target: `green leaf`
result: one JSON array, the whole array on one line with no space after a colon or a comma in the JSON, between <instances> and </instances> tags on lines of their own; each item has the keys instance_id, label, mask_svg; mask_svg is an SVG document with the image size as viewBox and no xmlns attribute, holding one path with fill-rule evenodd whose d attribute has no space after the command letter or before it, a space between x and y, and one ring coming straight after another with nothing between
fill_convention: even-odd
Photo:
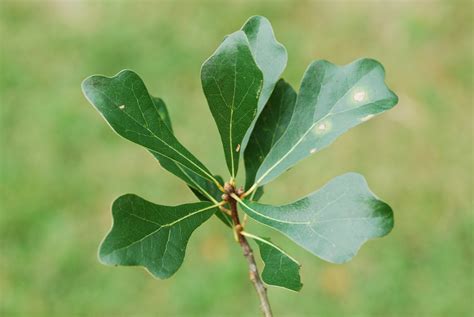
<instances>
[{"instance_id":1,"label":"green leaf","mask_svg":"<svg viewBox=\"0 0 474 317\"><path fill-rule=\"evenodd\" d=\"M102 263L112 265L135 266L143 266L156 277L162 279L168 278L178 270L183 261L188 240L195 229L212 216L217 209L214 204L207 202L194 203L171 207L153 204L135 195L128 194L118 198L111 207L114 221L113 227L102 243L99 250L99 258Z\"/></svg>"},{"instance_id":2,"label":"green leaf","mask_svg":"<svg viewBox=\"0 0 474 317\"><path fill-rule=\"evenodd\" d=\"M293 203L277 207L244 200L239 202L244 211L252 218L281 232L298 244L315 255L327 261L335 263L342 263L351 259L357 252L361 245L369 239L386 235L392 230L394 222L392 210L388 205L377 198L370 190L365 180L361 175L354 173L349 173L335 178L318 191Z\"/></svg>"},{"instance_id":3,"label":"green leaf","mask_svg":"<svg viewBox=\"0 0 474 317\"><path fill-rule=\"evenodd\" d=\"M370 59L361 59L344 66L337 66L326 61L313 62L308 68L304 75L292 118L285 132L271 150L258 170L256 177L256 185L264 185L278 176L299 161L329 145L340 135L349 129L371 118L375 115L391 108L398 102L398 97L384 84L384 69L377 61Z\"/></svg>"},{"instance_id":4,"label":"green leaf","mask_svg":"<svg viewBox=\"0 0 474 317\"><path fill-rule=\"evenodd\" d=\"M257 109L257 105L263 79L262 74L255 62L251 52L245 32L239 31L228 36L214 53L203 65L201 71L201 81L211 112L215 120L222 139L227 165L233 178L237 174L240 154L240 149L243 138L255 117Z\"/></svg>"},{"instance_id":5,"label":"green leaf","mask_svg":"<svg viewBox=\"0 0 474 317\"><path fill-rule=\"evenodd\" d=\"M262 90L258 102L257 113L256 118L258 118L269 98L277 82L285 68L287 63L287 52L284 46L276 40L271 24L265 17L259 16L253 16L246 22L242 28L246 35L250 44L250 48L257 64L263 75L263 81ZM246 148L249 138L256 120L254 120L251 127L248 131L242 143L242 151Z\"/></svg>"},{"instance_id":6,"label":"green leaf","mask_svg":"<svg viewBox=\"0 0 474 317\"><path fill-rule=\"evenodd\" d=\"M175 137L163 117L163 107L157 99L153 100L149 94L143 82L137 74L129 70L124 70L111 78L97 75L87 78L82 85L83 92L92 105L97 109L114 130L121 136L146 148L161 161L164 157L185 170L178 176L184 179L182 174L191 171L203 179L216 182L207 168L192 155ZM176 169L168 169L171 171Z\"/></svg>"},{"instance_id":7,"label":"green leaf","mask_svg":"<svg viewBox=\"0 0 474 317\"><path fill-rule=\"evenodd\" d=\"M246 189L250 188L255 183L255 177L259 168L274 145L286 131L294 112L296 98L297 94L288 83L281 79L276 85L270 98L258 119L250 137L249 142L244 153L244 160L246 172Z\"/></svg>"},{"instance_id":8,"label":"green leaf","mask_svg":"<svg viewBox=\"0 0 474 317\"><path fill-rule=\"evenodd\" d=\"M283 287L291 290L298 291L303 287L300 279L299 270L301 266L297 261L280 248L274 244L268 239L262 238L246 232L241 232L245 236L253 239L257 244L259 246L261 258L265 264L262 274L262 278L265 283L271 285Z\"/></svg>"}]
</instances>

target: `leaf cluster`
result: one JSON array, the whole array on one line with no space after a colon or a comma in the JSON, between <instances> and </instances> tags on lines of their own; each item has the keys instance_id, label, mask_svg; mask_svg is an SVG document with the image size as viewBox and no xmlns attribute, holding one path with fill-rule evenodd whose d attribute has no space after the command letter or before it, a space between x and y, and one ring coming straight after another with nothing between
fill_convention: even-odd
<instances>
[{"instance_id":1,"label":"leaf cluster","mask_svg":"<svg viewBox=\"0 0 474 317\"><path fill-rule=\"evenodd\" d=\"M329 262L340 263L350 260L366 240L386 235L393 228L393 213L390 207L374 195L361 175L350 173L334 178L322 188L294 202L279 206L274 206L258 202L263 194L263 187L300 161L324 148L349 129L393 107L399 99L384 83L384 70L381 64L372 59L360 59L341 67L324 60L314 61L306 68L298 93L281 76L287 64L287 51L276 39L270 23L265 17L255 16L249 19L240 30L227 36L214 53L202 64L201 77L203 91L220 133L226 162L230 175L229 183L235 185L239 164L243 158L246 174L244 194L234 197L243 211L251 218L278 231L311 253ZM112 265L143 266L157 278L167 278L176 272L183 262L188 241L193 232L213 215L218 216L226 226L232 227L232 221L223 207L226 202L221 199L224 183L222 178L215 175L188 150L174 134L166 105L162 99L152 96L139 76L131 70L124 70L112 77L96 75L86 79L81 86L85 96L117 134L144 147L158 160L162 167L183 180L200 201L176 206L157 205L130 193L117 198L112 207L113 227L100 246L99 257L101 262ZM244 230L242 234L255 241L265 266L261 277L266 283L297 291L302 287L299 273L300 263L270 240Z\"/></svg>"}]
</instances>

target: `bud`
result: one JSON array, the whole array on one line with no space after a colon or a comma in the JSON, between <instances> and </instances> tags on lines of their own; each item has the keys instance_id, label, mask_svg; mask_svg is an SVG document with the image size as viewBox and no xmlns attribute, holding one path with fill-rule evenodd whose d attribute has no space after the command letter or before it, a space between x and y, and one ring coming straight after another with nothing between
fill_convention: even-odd
<instances>
[{"instance_id":1,"label":"bud","mask_svg":"<svg viewBox=\"0 0 474 317\"><path fill-rule=\"evenodd\" d=\"M244 187L240 187L236 192L237 196L241 197L245 192L243 188Z\"/></svg>"},{"instance_id":2,"label":"bud","mask_svg":"<svg viewBox=\"0 0 474 317\"><path fill-rule=\"evenodd\" d=\"M234 189L234 187L230 184L226 182L224 185L224 191L227 193L232 193Z\"/></svg>"},{"instance_id":3,"label":"bud","mask_svg":"<svg viewBox=\"0 0 474 317\"><path fill-rule=\"evenodd\" d=\"M243 231L244 228L243 227L241 224L237 224L235 227L236 232L240 232Z\"/></svg>"}]
</instances>

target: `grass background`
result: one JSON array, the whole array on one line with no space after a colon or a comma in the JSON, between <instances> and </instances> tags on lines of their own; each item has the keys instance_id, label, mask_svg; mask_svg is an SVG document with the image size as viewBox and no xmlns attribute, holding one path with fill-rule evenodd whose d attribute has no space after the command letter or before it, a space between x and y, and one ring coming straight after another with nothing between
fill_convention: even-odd
<instances>
[{"instance_id":1,"label":"grass background","mask_svg":"<svg viewBox=\"0 0 474 317\"><path fill-rule=\"evenodd\" d=\"M317 189L333 177L349 171L364 173L372 189L395 209L396 229L387 237L367 243L352 261L342 266L326 263L292 244L287 239L251 222L249 230L269 235L302 263L303 288L300 294L270 287L269 294L276 316L468 316L473 314L473 69L473 4L469 1L342 1L330 2L302 1L200 1L0 1L1 176L0 258L0 311L2 316L259 316L258 302L247 276L245 261L231 234L214 218L193 234L183 267L170 280L155 280L139 268L110 268L97 263L96 248L111 225L110 204L117 195L130 192L164 205L195 201L183 182L161 169L151 155L139 147L116 136L84 98L79 85L86 76L97 73L111 75L127 67L141 74L151 93L166 100L178 138L213 171L227 177L220 140L200 87L200 66L226 35L236 30L254 13L270 18L278 39L288 48L289 62L283 75L296 89L307 65L314 59L326 59L342 65L360 57L375 57L386 66L388 84L400 97L399 105L391 111L345 134L327 149L309 158L268 186L264 202L285 204Z\"/></svg>"}]
</instances>

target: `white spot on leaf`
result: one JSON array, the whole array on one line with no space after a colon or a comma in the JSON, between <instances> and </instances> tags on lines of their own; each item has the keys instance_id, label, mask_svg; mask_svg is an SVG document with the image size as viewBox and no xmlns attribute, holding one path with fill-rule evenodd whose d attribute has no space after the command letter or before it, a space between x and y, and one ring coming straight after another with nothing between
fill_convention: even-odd
<instances>
[{"instance_id":1,"label":"white spot on leaf","mask_svg":"<svg viewBox=\"0 0 474 317\"><path fill-rule=\"evenodd\" d=\"M121 110L123 110L125 107L125 105L120 105L119 108Z\"/></svg>"},{"instance_id":2,"label":"white spot on leaf","mask_svg":"<svg viewBox=\"0 0 474 317\"><path fill-rule=\"evenodd\" d=\"M314 148L310 150L310 154L314 154L317 150L318 149Z\"/></svg>"},{"instance_id":3,"label":"white spot on leaf","mask_svg":"<svg viewBox=\"0 0 474 317\"><path fill-rule=\"evenodd\" d=\"M316 125L313 129L314 133L319 134L323 134L330 130L331 126L331 122L327 120Z\"/></svg>"},{"instance_id":4,"label":"white spot on leaf","mask_svg":"<svg viewBox=\"0 0 474 317\"><path fill-rule=\"evenodd\" d=\"M355 101L360 102L364 101L366 98L366 92L364 91L358 91L354 93L353 98Z\"/></svg>"}]
</instances>

